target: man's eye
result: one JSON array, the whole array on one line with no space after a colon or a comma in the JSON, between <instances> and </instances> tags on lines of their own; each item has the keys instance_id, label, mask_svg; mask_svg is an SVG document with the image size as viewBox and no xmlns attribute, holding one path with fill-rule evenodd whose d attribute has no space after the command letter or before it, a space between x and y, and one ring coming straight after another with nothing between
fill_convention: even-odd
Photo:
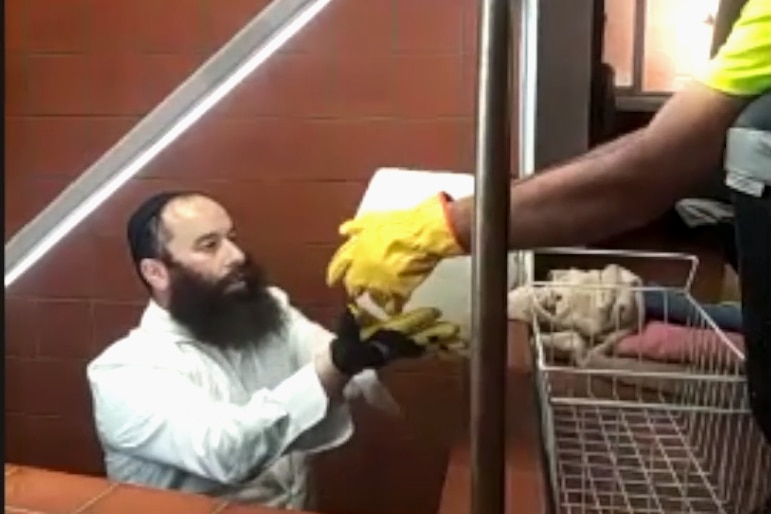
<instances>
[{"instance_id":1,"label":"man's eye","mask_svg":"<svg viewBox=\"0 0 771 514\"><path fill-rule=\"evenodd\" d=\"M218 241L214 240L210 240L202 243L202 247L204 250L211 251L216 250L218 246Z\"/></svg>"}]
</instances>

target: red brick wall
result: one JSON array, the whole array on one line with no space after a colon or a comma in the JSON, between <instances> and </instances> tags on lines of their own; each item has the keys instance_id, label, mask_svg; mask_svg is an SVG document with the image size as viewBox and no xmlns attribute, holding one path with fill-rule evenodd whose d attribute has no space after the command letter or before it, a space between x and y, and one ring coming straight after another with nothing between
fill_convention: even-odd
<instances>
[{"instance_id":1,"label":"red brick wall","mask_svg":"<svg viewBox=\"0 0 771 514\"><path fill-rule=\"evenodd\" d=\"M337 243L336 226L354 211L372 171L386 165L470 171L473 148L472 123L476 0L335 0L310 26L90 218L6 292L6 458L10 461L84 473L101 473L101 454L94 435L84 368L89 359L134 324L146 299L131 270L122 236L127 213L142 197L165 187L201 188L213 194L231 210L245 243L307 314L326 322L339 309L339 297L324 286L324 269ZM6 0L6 225L6 241L264 5L267 0ZM335 512L428 512L438 499L448 442L461 388L457 368L419 366L394 371L388 379L407 410L404 420L388 420L366 411L360 412L361 430L353 445L323 458L319 476L322 507Z\"/></svg>"}]
</instances>

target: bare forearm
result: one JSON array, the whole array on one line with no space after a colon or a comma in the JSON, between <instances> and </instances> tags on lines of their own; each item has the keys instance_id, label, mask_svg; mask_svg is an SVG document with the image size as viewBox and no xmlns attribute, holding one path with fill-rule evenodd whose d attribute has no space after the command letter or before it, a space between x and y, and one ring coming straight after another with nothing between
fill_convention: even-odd
<instances>
[{"instance_id":1,"label":"bare forearm","mask_svg":"<svg viewBox=\"0 0 771 514\"><path fill-rule=\"evenodd\" d=\"M644 129L638 129L592 149L588 152L572 158L556 167L561 167L570 164L607 155L635 143L639 141L645 131Z\"/></svg>"},{"instance_id":2,"label":"bare forearm","mask_svg":"<svg viewBox=\"0 0 771 514\"><path fill-rule=\"evenodd\" d=\"M537 175L513 182L511 188L509 232L510 249L522 249L587 243L634 227L644 222L668 205L661 196L654 197L657 201L651 203L651 196L645 192L653 185L650 181L640 179L645 176L646 158L636 151L629 151L629 147L622 143L599 149L552 169L541 171ZM450 211L461 244L466 248L470 248L474 204L472 196L455 202ZM623 175L612 170L622 168L626 171Z\"/></svg>"},{"instance_id":3,"label":"bare forearm","mask_svg":"<svg viewBox=\"0 0 771 514\"><path fill-rule=\"evenodd\" d=\"M712 92L697 91L714 104L704 107L704 98L680 98L660 113L646 129L628 138L606 145L591 153L550 170L513 183L511 190L509 245L513 249L521 249L589 243L642 225L657 216L701 182L708 173L716 171L720 165L725 133L742 105L740 100L711 98ZM473 211L473 198L469 197L453 203L450 209L450 216L461 244L469 249ZM709 112L700 113L700 108Z\"/></svg>"}]
</instances>

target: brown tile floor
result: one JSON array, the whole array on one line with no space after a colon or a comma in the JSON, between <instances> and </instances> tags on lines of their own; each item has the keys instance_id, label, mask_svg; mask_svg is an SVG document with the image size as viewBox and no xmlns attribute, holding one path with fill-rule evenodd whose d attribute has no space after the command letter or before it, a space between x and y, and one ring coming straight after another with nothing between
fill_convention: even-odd
<instances>
[{"instance_id":1,"label":"brown tile floor","mask_svg":"<svg viewBox=\"0 0 771 514\"><path fill-rule=\"evenodd\" d=\"M166 514L276 514L281 511L260 507L250 507L231 505L207 497L114 484L105 479L61 473L9 464L5 464L5 514L129 514L159 512Z\"/></svg>"}]
</instances>

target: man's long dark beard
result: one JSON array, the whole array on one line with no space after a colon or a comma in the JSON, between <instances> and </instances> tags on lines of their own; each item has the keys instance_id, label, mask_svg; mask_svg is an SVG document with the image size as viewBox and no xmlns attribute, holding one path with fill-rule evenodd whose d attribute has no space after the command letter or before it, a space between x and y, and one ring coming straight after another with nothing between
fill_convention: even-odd
<instances>
[{"instance_id":1,"label":"man's long dark beard","mask_svg":"<svg viewBox=\"0 0 771 514\"><path fill-rule=\"evenodd\" d=\"M173 261L166 263L172 276L170 300L168 308L171 316L188 330L200 342L224 348L236 348L251 344L256 345L269 336L279 334L284 327L285 322L283 310L269 290L264 271L248 257L243 265L229 273L226 277L215 283Z\"/></svg>"}]
</instances>

